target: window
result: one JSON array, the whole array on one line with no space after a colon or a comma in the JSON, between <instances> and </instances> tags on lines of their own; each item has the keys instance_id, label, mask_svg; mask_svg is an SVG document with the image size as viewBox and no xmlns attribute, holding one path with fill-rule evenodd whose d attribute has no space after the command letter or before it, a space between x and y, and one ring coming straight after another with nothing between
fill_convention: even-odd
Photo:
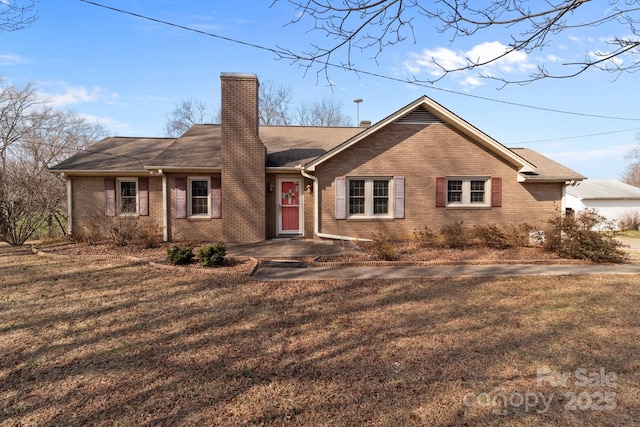
<instances>
[{"instance_id":1,"label":"window","mask_svg":"<svg viewBox=\"0 0 640 427\"><path fill-rule=\"evenodd\" d=\"M370 178L366 179L360 178L350 178L348 181L348 215L356 217L388 216L391 214L389 198L390 196L390 184L391 180L388 178Z\"/></svg>"},{"instance_id":2,"label":"window","mask_svg":"<svg viewBox=\"0 0 640 427\"><path fill-rule=\"evenodd\" d=\"M487 192L489 188L489 178L447 178L447 206L453 206L458 205L465 206L472 205L489 206L488 202L489 198Z\"/></svg>"},{"instance_id":3,"label":"window","mask_svg":"<svg viewBox=\"0 0 640 427\"><path fill-rule=\"evenodd\" d=\"M361 214L365 214L365 180L349 180L349 214L352 215Z\"/></svg>"},{"instance_id":4,"label":"window","mask_svg":"<svg viewBox=\"0 0 640 427\"><path fill-rule=\"evenodd\" d=\"M189 192L189 216L193 216L198 217L198 216L209 217L210 207L210 198L209 194L210 182L210 178L200 177L189 178L189 184L188 188Z\"/></svg>"},{"instance_id":5,"label":"window","mask_svg":"<svg viewBox=\"0 0 640 427\"><path fill-rule=\"evenodd\" d=\"M117 180L117 190L118 198L117 203L118 209L118 213L122 215L136 215L138 212L138 186L137 179L133 178L121 178Z\"/></svg>"}]
</instances>

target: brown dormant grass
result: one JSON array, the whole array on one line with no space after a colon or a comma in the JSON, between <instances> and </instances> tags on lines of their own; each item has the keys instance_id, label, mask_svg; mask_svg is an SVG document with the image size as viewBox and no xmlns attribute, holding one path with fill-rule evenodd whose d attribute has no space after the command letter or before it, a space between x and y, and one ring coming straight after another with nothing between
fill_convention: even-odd
<instances>
[{"instance_id":1,"label":"brown dormant grass","mask_svg":"<svg viewBox=\"0 0 640 427\"><path fill-rule=\"evenodd\" d=\"M138 425L285 425L324 426L353 425L395 426L416 425L442 426L485 425L514 426L633 426L640 417L640 278L631 276L482 278L262 283L238 276L235 280L207 274L152 268L127 261L40 257L0 250L0 425Z\"/></svg>"}]
</instances>

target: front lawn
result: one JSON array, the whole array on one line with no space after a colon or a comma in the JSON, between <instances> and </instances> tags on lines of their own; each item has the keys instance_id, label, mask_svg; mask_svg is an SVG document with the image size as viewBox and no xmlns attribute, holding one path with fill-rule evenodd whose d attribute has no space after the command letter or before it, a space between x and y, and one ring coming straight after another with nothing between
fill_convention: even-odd
<instances>
[{"instance_id":1,"label":"front lawn","mask_svg":"<svg viewBox=\"0 0 640 427\"><path fill-rule=\"evenodd\" d=\"M481 278L261 283L240 275L235 279L191 271L152 268L122 260L39 257L6 249L0 252L0 425L220 425L227 426L278 425L458 426L463 425L536 426L573 425L633 426L640 417L640 277L628 276Z\"/></svg>"}]
</instances>

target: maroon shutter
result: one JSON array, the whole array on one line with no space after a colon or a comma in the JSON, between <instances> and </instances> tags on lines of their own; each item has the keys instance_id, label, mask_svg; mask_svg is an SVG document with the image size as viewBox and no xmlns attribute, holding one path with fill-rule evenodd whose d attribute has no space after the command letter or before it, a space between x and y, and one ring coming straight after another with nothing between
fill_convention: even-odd
<instances>
[{"instance_id":1,"label":"maroon shutter","mask_svg":"<svg viewBox=\"0 0 640 427\"><path fill-rule=\"evenodd\" d=\"M405 203L404 198L405 178L400 176L398 177L394 177L394 218L399 219L403 219L405 216Z\"/></svg>"},{"instance_id":2,"label":"maroon shutter","mask_svg":"<svg viewBox=\"0 0 640 427\"><path fill-rule=\"evenodd\" d=\"M115 178L104 178L105 194L105 215L111 217L116 216L116 199L115 186L116 182Z\"/></svg>"},{"instance_id":3,"label":"maroon shutter","mask_svg":"<svg viewBox=\"0 0 640 427\"><path fill-rule=\"evenodd\" d=\"M502 207L502 179L499 177L491 177L491 207Z\"/></svg>"},{"instance_id":4,"label":"maroon shutter","mask_svg":"<svg viewBox=\"0 0 640 427\"><path fill-rule=\"evenodd\" d=\"M138 206L139 210L138 214L141 216L149 216L149 198L148 181L149 181L147 177L138 178Z\"/></svg>"},{"instance_id":5,"label":"maroon shutter","mask_svg":"<svg viewBox=\"0 0 640 427\"><path fill-rule=\"evenodd\" d=\"M336 219L346 219L346 177L336 177L334 182L335 190L335 215Z\"/></svg>"},{"instance_id":6,"label":"maroon shutter","mask_svg":"<svg viewBox=\"0 0 640 427\"><path fill-rule=\"evenodd\" d=\"M222 218L221 203L221 178L218 176L211 176L211 187L210 191L211 201L211 218Z\"/></svg>"},{"instance_id":7,"label":"maroon shutter","mask_svg":"<svg viewBox=\"0 0 640 427\"><path fill-rule=\"evenodd\" d=\"M175 200L176 218L187 218L187 193L186 189L187 183L187 177L175 177Z\"/></svg>"},{"instance_id":8,"label":"maroon shutter","mask_svg":"<svg viewBox=\"0 0 640 427\"><path fill-rule=\"evenodd\" d=\"M446 177L436 177L436 207L446 207Z\"/></svg>"}]
</instances>

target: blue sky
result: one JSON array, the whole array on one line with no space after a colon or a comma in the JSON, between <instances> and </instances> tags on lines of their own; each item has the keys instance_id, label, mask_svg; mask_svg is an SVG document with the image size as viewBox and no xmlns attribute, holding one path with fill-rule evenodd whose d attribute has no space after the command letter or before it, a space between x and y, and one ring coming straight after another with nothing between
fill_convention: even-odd
<instances>
[{"instance_id":1,"label":"blue sky","mask_svg":"<svg viewBox=\"0 0 640 427\"><path fill-rule=\"evenodd\" d=\"M593 69L571 79L542 80L528 85L502 86L493 81L479 78L477 71L451 74L433 85L414 85L404 82L412 77L427 78L436 72L426 59L434 56L453 65L464 56L485 54L501 49L505 30L492 30L472 39L457 39L452 43L448 35L436 32L428 21L416 26L416 43L410 37L405 43L387 48L373 61L370 53L354 56L354 66L370 75L330 68L328 77L317 68L308 70L276 56L273 52L119 13L76 0L44 1L38 3L39 18L31 27L12 33L0 33L0 72L7 83L21 86L34 81L52 105L76 112L104 124L113 136L164 136L165 119L177 103L188 98L203 101L212 108L219 107L221 72L247 72L291 87L294 103L309 103L326 97L342 101L344 112L356 120L356 98L364 99L359 106L359 118L376 122L423 95L427 95L508 147L530 147L593 179L619 178L628 163L624 152L639 142L640 122L639 96L640 73L617 76ZM309 32L311 21L287 25L298 13L286 0L272 4L271 0L201 1L173 0L98 0L103 4L223 37L269 48L308 51L311 44L332 42L319 32ZM550 64L574 61L603 46L603 40L627 29L613 25L575 30L555 37L543 51L517 55L482 71L520 79L540 62ZM603 5L591 6L580 13L601 15Z\"/></svg>"}]
</instances>

